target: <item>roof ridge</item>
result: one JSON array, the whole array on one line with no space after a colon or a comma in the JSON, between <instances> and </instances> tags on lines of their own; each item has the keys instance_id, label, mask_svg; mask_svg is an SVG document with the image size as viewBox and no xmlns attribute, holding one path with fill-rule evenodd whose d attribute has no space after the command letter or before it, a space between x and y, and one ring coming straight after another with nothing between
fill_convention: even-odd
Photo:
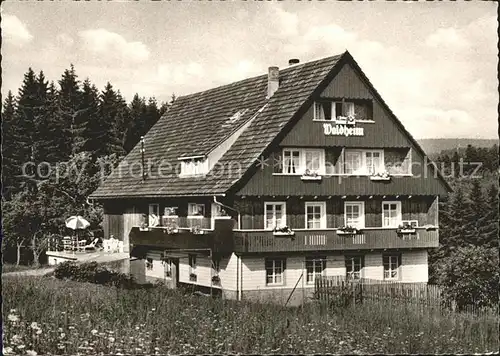
<instances>
[{"instance_id":1,"label":"roof ridge","mask_svg":"<svg viewBox=\"0 0 500 356\"><path fill-rule=\"evenodd\" d=\"M268 74L262 74L255 76L224 84L204 90L199 91L180 96L176 99L187 98L204 93L212 92L213 91L220 90L225 87L229 87L235 85L240 85L248 81L254 81L261 78L267 77ZM335 59L336 58L340 58L343 54L336 54L336 55L320 58L315 59L294 65L285 67L285 68L279 70L280 73L286 73L288 72L304 66L313 64L317 62L321 62Z\"/></svg>"}]
</instances>

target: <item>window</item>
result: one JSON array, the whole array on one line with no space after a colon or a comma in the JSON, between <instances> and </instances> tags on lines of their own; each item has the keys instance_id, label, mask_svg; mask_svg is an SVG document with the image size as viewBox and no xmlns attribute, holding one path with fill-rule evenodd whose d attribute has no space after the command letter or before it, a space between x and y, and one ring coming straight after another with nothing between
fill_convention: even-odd
<instances>
[{"instance_id":1,"label":"window","mask_svg":"<svg viewBox=\"0 0 500 356\"><path fill-rule=\"evenodd\" d=\"M388 201L382 203L382 227L389 227L396 228L401 222L401 201Z\"/></svg>"},{"instance_id":2,"label":"window","mask_svg":"<svg viewBox=\"0 0 500 356\"><path fill-rule=\"evenodd\" d=\"M326 202L306 202L305 205L306 218L305 216L306 221L305 225L307 229L326 229Z\"/></svg>"},{"instance_id":3,"label":"window","mask_svg":"<svg viewBox=\"0 0 500 356\"><path fill-rule=\"evenodd\" d=\"M152 270L153 268L153 259L151 258L147 258L146 261L146 269L148 270Z\"/></svg>"},{"instance_id":4,"label":"window","mask_svg":"<svg viewBox=\"0 0 500 356\"><path fill-rule=\"evenodd\" d=\"M182 176L186 176L201 175L208 173L208 162L206 159L200 158L195 158L197 159L183 160L181 162L181 171L180 175Z\"/></svg>"},{"instance_id":5,"label":"window","mask_svg":"<svg viewBox=\"0 0 500 356\"><path fill-rule=\"evenodd\" d=\"M306 257L306 280L308 284L310 284L314 283L316 276L320 276L323 275L326 268L326 257L324 256L320 257L316 256L314 257Z\"/></svg>"},{"instance_id":6,"label":"window","mask_svg":"<svg viewBox=\"0 0 500 356\"><path fill-rule=\"evenodd\" d=\"M172 260L170 259L166 259L164 262L164 266L165 278L168 279L172 278Z\"/></svg>"},{"instance_id":7,"label":"window","mask_svg":"<svg viewBox=\"0 0 500 356\"><path fill-rule=\"evenodd\" d=\"M314 106L314 120L328 120L328 121L332 120L332 102L316 102Z\"/></svg>"},{"instance_id":8,"label":"window","mask_svg":"<svg viewBox=\"0 0 500 356\"><path fill-rule=\"evenodd\" d=\"M286 261L283 257L278 259L265 259L266 279L266 285L284 285L284 271L286 267Z\"/></svg>"},{"instance_id":9,"label":"window","mask_svg":"<svg viewBox=\"0 0 500 356\"><path fill-rule=\"evenodd\" d=\"M344 173L347 174L358 174L362 172L362 152L358 151L345 151L344 166Z\"/></svg>"},{"instance_id":10,"label":"window","mask_svg":"<svg viewBox=\"0 0 500 356\"><path fill-rule=\"evenodd\" d=\"M269 203L265 202L265 229L273 229L276 227L281 227L286 226L286 203L282 202L275 202Z\"/></svg>"},{"instance_id":11,"label":"window","mask_svg":"<svg viewBox=\"0 0 500 356\"><path fill-rule=\"evenodd\" d=\"M345 117L350 116L355 114L355 105L353 102L339 101L326 101L322 102L315 102L314 107L314 120L321 121L331 121L335 119L340 116Z\"/></svg>"},{"instance_id":12,"label":"window","mask_svg":"<svg viewBox=\"0 0 500 356\"><path fill-rule=\"evenodd\" d=\"M312 173L314 172L320 174L324 172L325 163L324 150L320 149L283 149L283 162L282 173L287 174L304 174L308 170Z\"/></svg>"},{"instance_id":13,"label":"window","mask_svg":"<svg viewBox=\"0 0 500 356\"><path fill-rule=\"evenodd\" d=\"M299 173L300 163L300 151L298 150L292 150L287 149L283 150L283 173L290 174L294 174Z\"/></svg>"},{"instance_id":14,"label":"window","mask_svg":"<svg viewBox=\"0 0 500 356\"><path fill-rule=\"evenodd\" d=\"M205 208L204 204L189 203L188 206L188 217L191 218L195 218L193 217L200 218L204 217L205 213Z\"/></svg>"},{"instance_id":15,"label":"window","mask_svg":"<svg viewBox=\"0 0 500 356\"><path fill-rule=\"evenodd\" d=\"M360 279L362 275L362 270L364 262L364 260L363 256L346 256L345 260L346 268L346 278L349 279Z\"/></svg>"},{"instance_id":16,"label":"window","mask_svg":"<svg viewBox=\"0 0 500 356\"><path fill-rule=\"evenodd\" d=\"M334 110L333 117L336 118L340 116L346 117L349 116L354 115L355 112L354 107L354 103L350 102L335 102L333 108Z\"/></svg>"},{"instance_id":17,"label":"window","mask_svg":"<svg viewBox=\"0 0 500 356\"><path fill-rule=\"evenodd\" d=\"M377 173L383 171L383 167L382 152L378 151L366 151L365 154L366 170L368 174L372 174Z\"/></svg>"},{"instance_id":18,"label":"window","mask_svg":"<svg viewBox=\"0 0 500 356\"><path fill-rule=\"evenodd\" d=\"M385 255L383 257L384 275L384 279L387 280L394 280L399 278L400 256L398 255Z\"/></svg>"},{"instance_id":19,"label":"window","mask_svg":"<svg viewBox=\"0 0 500 356\"><path fill-rule=\"evenodd\" d=\"M177 213L178 207L165 207L164 210L164 216L167 217L178 217Z\"/></svg>"},{"instance_id":20,"label":"window","mask_svg":"<svg viewBox=\"0 0 500 356\"><path fill-rule=\"evenodd\" d=\"M372 174L381 172L385 170L384 157L383 150L345 150L344 155L344 174Z\"/></svg>"},{"instance_id":21,"label":"window","mask_svg":"<svg viewBox=\"0 0 500 356\"><path fill-rule=\"evenodd\" d=\"M360 229L365 227L364 210L364 202L344 202L345 226L351 226Z\"/></svg>"},{"instance_id":22,"label":"window","mask_svg":"<svg viewBox=\"0 0 500 356\"><path fill-rule=\"evenodd\" d=\"M189 265L189 273L192 274L196 274L196 270L197 264L196 257L198 257L194 254L190 254L188 255Z\"/></svg>"}]
</instances>

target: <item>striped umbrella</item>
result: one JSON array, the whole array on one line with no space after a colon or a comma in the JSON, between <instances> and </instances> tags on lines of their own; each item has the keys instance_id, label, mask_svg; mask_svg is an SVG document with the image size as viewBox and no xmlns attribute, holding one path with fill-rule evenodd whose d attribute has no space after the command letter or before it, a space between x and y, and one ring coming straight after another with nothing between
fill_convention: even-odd
<instances>
[{"instance_id":1,"label":"striped umbrella","mask_svg":"<svg viewBox=\"0 0 500 356\"><path fill-rule=\"evenodd\" d=\"M72 216L65 220L66 227L67 227L73 230L83 230L89 227L91 225L90 224L86 219L81 216Z\"/></svg>"}]
</instances>

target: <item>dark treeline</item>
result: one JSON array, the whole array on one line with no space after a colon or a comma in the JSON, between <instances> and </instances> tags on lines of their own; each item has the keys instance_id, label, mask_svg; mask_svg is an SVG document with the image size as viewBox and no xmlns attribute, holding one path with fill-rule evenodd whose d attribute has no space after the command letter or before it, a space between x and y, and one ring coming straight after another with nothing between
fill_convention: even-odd
<instances>
[{"instance_id":1,"label":"dark treeline","mask_svg":"<svg viewBox=\"0 0 500 356\"><path fill-rule=\"evenodd\" d=\"M463 150L442 151L434 160L454 190L448 197L440 202L439 218L440 236L440 245L438 249L430 250L429 272L430 282L439 284L445 287L446 296L458 302L459 307L474 304L478 306L496 305L498 301L499 278L498 237L499 228L498 149L497 145L487 148L479 148L470 145ZM460 174L459 162L463 162L463 168Z\"/></svg>"},{"instance_id":2,"label":"dark treeline","mask_svg":"<svg viewBox=\"0 0 500 356\"><path fill-rule=\"evenodd\" d=\"M10 90L3 102L2 119L3 147L2 193L3 199L10 199L12 195L21 191L26 183L22 173L22 166L29 162L35 163L27 167L36 175L36 167L47 167L42 162L54 163L67 161L81 152L89 152L94 159L112 155L123 156L131 150L145 133L155 124L171 103L158 103L154 97L147 99L136 94L128 105L120 92L108 82L101 92L88 78L80 82L72 64L62 75L57 84L48 81L42 71L37 74L30 68L24 75L24 80L15 97Z\"/></svg>"},{"instance_id":3,"label":"dark treeline","mask_svg":"<svg viewBox=\"0 0 500 356\"><path fill-rule=\"evenodd\" d=\"M3 102L2 115L2 235L2 249L5 261L18 263L39 263L51 239L73 233L65 228L64 220L71 215L83 215L91 224L89 231L98 237L102 237L102 207L97 203L88 202L87 198L118 163L138 142L142 136L155 124L176 98L173 94L170 103L158 103L154 97L147 99L136 94L128 104L119 91L108 82L101 92L88 78L80 82L72 64L56 83L47 81L42 71L37 74L30 68L26 73L16 96L9 92Z\"/></svg>"}]
</instances>

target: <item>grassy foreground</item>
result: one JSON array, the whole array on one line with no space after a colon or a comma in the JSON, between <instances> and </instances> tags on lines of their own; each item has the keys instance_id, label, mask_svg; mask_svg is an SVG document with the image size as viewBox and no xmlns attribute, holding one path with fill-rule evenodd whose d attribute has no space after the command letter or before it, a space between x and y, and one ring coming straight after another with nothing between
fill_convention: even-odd
<instances>
[{"instance_id":1,"label":"grassy foreground","mask_svg":"<svg viewBox=\"0 0 500 356\"><path fill-rule=\"evenodd\" d=\"M345 309L340 313L328 312L314 305L285 310L277 306L234 302L194 296L184 296L179 292L158 287L147 290L123 290L86 283L66 282L44 277L11 277L3 279L4 326L4 354L135 354L195 354L254 353L261 354L332 353L341 354L406 353L482 353L498 350L498 318L449 315L443 316L433 312L424 312L404 307L365 304Z\"/></svg>"}]
</instances>

